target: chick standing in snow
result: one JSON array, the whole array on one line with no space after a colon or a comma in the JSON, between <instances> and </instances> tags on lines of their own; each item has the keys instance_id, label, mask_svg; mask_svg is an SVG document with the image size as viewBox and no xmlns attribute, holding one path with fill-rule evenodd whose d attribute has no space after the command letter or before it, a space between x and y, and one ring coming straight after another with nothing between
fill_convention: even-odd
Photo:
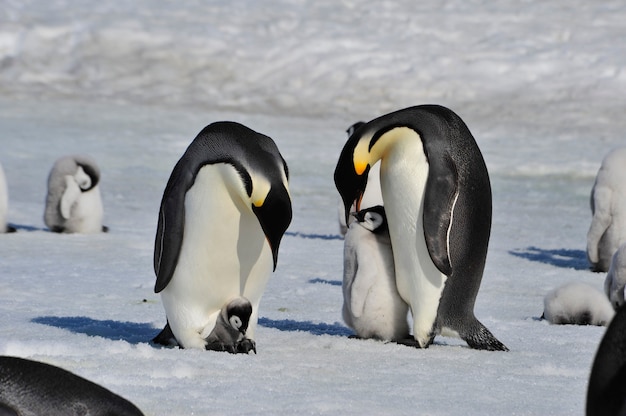
<instances>
[{"instance_id":1,"label":"chick standing in snow","mask_svg":"<svg viewBox=\"0 0 626 416\"><path fill-rule=\"evenodd\" d=\"M544 312L543 317L551 323L556 324L594 325L601 326L607 326L614 314L613 308L604 294L592 286L581 282L570 282L551 291L544 297Z\"/></svg>"},{"instance_id":2,"label":"chick standing in snow","mask_svg":"<svg viewBox=\"0 0 626 416\"><path fill-rule=\"evenodd\" d=\"M613 255L609 271L605 280L604 290L607 296L614 309L617 309L625 303L624 295L624 291L626 284L626 243L623 243Z\"/></svg>"},{"instance_id":3,"label":"chick standing in snow","mask_svg":"<svg viewBox=\"0 0 626 416\"><path fill-rule=\"evenodd\" d=\"M593 216L590 228L587 235L587 255L593 270L607 272L613 255L620 245L626 241L626 147L615 149L605 157L599 170L591 194L591 208Z\"/></svg>"},{"instance_id":4,"label":"chick standing in snow","mask_svg":"<svg viewBox=\"0 0 626 416\"><path fill-rule=\"evenodd\" d=\"M401 298L396 287L393 254L383 206L376 206L358 212L354 215L356 220L351 223L345 236L343 292L344 296L343 317L346 324L355 330L357 336L361 338L373 338L383 340L400 340L409 337L409 329L407 320L408 306Z\"/></svg>"}]
</instances>

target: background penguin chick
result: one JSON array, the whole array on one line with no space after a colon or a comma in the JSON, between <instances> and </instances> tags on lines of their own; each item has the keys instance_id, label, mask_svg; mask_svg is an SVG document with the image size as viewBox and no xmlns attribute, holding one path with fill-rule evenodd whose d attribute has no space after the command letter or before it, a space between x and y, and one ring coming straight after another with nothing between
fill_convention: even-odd
<instances>
[{"instance_id":1,"label":"background penguin chick","mask_svg":"<svg viewBox=\"0 0 626 416\"><path fill-rule=\"evenodd\" d=\"M71 233L96 233L108 230L102 224L103 210L99 187L100 171L94 159L86 155L72 155L59 158L53 165L48 178L48 187L44 217L45 224L51 231Z\"/></svg>"},{"instance_id":2,"label":"background penguin chick","mask_svg":"<svg viewBox=\"0 0 626 416\"><path fill-rule=\"evenodd\" d=\"M597 289L588 284L580 282L569 282L551 291L544 297L544 312L542 317L553 324L597 325L598 326L604 326L608 325L614 315L614 311L605 295Z\"/></svg>"},{"instance_id":3,"label":"background penguin chick","mask_svg":"<svg viewBox=\"0 0 626 416\"><path fill-rule=\"evenodd\" d=\"M605 292L613 308L617 310L620 307L625 304L624 294L624 290L626 286L626 243L623 243L613 255L610 267L606 277L604 286Z\"/></svg>"},{"instance_id":4,"label":"background penguin chick","mask_svg":"<svg viewBox=\"0 0 626 416\"><path fill-rule=\"evenodd\" d=\"M355 330L357 337L385 340L399 340L409 337L409 329L407 320L408 306L400 297L396 287L392 248L383 207L375 206L353 214L356 220L349 225L344 244L344 273L343 286L344 302L342 312L344 320L348 326Z\"/></svg>"},{"instance_id":5,"label":"background penguin chick","mask_svg":"<svg viewBox=\"0 0 626 416\"><path fill-rule=\"evenodd\" d=\"M224 307L221 310L215 326L210 334L206 339L206 350L227 351L231 353L247 353L251 350L256 353L256 347L254 341L245 337L252 311L252 306L249 300L243 297L239 297L231 301Z\"/></svg>"},{"instance_id":6,"label":"background penguin chick","mask_svg":"<svg viewBox=\"0 0 626 416\"><path fill-rule=\"evenodd\" d=\"M626 180L626 147L613 149L603 160L592 189L590 202L593 218L587 236L587 256L593 270L607 272L613 255L620 245L626 241Z\"/></svg>"}]
</instances>

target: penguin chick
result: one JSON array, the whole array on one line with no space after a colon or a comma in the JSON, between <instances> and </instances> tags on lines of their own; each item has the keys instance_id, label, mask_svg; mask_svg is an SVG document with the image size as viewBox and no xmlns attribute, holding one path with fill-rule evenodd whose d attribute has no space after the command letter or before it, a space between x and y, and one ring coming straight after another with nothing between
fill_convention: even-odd
<instances>
[{"instance_id":1,"label":"penguin chick","mask_svg":"<svg viewBox=\"0 0 626 416\"><path fill-rule=\"evenodd\" d=\"M581 282L571 282L550 291L544 298L544 311L543 318L553 324L595 325L600 326L606 326L611 320L614 314L613 308L604 294L592 286Z\"/></svg>"},{"instance_id":2,"label":"penguin chick","mask_svg":"<svg viewBox=\"0 0 626 416\"><path fill-rule=\"evenodd\" d=\"M16 357L2 356L0 360L0 415L39 415L56 416L79 415L106 416L110 415L129 416L139 416L144 415L134 404L99 385L63 369L52 365Z\"/></svg>"},{"instance_id":3,"label":"penguin chick","mask_svg":"<svg viewBox=\"0 0 626 416\"><path fill-rule=\"evenodd\" d=\"M625 304L624 291L626 284L626 243L623 243L613 255L609 270L605 280L604 288L607 296L614 309L617 309Z\"/></svg>"},{"instance_id":4,"label":"penguin chick","mask_svg":"<svg viewBox=\"0 0 626 416\"><path fill-rule=\"evenodd\" d=\"M229 302L225 307L224 306L221 310L215 326L210 334L206 339L206 350L226 351L233 353L248 353L252 350L256 355L256 346L254 341L245 337L252 312L252 306L249 300L243 297L239 297Z\"/></svg>"},{"instance_id":5,"label":"penguin chick","mask_svg":"<svg viewBox=\"0 0 626 416\"><path fill-rule=\"evenodd\" d=\"M102 224L103 210L99 186L100 171L96 163L91 157L84 155L72 155L59 158L53 165L48 178L48 187L44 217L45 224L52 231L70 233L97 233L107 230Z\"/></svg>"},{"instance_id":6,"label":"penguin chick","mask_svg":"<svg viewBox=\"0 0 626 416\"><path fill-rule=\"evenodd\" d=\"M626 147L613 149L603 160L592 189L590 202L593 218L587 236L587 256L593 270L599 272L607 272L613 255L620 245L626 241L626 180Z\"/></svg>"},{"instance_id":7,"label":"penguin chick","mask_svg":"<svg viewBox=\"0 0 626 416\"><path fill-rule=\"evenodd\" d=\"M409 338L409 328L407 320L408 306L401 298L396 288L393 255L384 209L379 205L374 207L362 210L354 214L356 220L351 223L345 236L344 251L344 267L343 290L344 300L342 312L344 320L348 326L355 330L357 336L361 338L371 338L389 341Z\"/></svg>"}]
</instances>

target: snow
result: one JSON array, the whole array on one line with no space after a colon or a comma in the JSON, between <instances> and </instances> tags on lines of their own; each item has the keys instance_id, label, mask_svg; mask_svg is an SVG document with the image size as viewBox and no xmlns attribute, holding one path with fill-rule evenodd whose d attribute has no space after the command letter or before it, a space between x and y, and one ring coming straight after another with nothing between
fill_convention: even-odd
<instances>
[{"instance_id":1,"label":"snow","mask_svg":"<svg viewBox=\"0 0 626 416\"><path fill-rule=\"evenodd\" d=\"M626 68L624 44L626 8L620 1L499 2L450 0L445 2L378 1L372 6L349 0L237 2L202 1L153 5L149 0L94 2L0 0L0 157L9 189L9 221L19 232L0 236L0 352L55 364L101 384L133 402L148 415L265 414L461 414L560 415L583 414L591 363L605 327L555 326L539 320L546 292L572 280L602 288L605 274L589 272L584 251L591 217L588 198L600 163L610 149L624 144ZM440 337L426 350L347 338L351 331L341 322L343 243L338 231L337 198L331 176L350 124L423 102L449 106L465 120L481 148L491 175L494 203L492 235L483 282L476 303L476 315L511 351L504 353L473 351L457 339ZM205 125L216 120L235 120L274 138L290 166L294 219L281 245L278 266L262 299L257 340L258 354L246 356L212 352L156 348L146 342L165 324L164 310L153 288L152 254L159 202L170 171L188 144ZM102 169L101 190L109 234L59 235L46 232L43 219L47 174L59 155L90 153Z\"/></svg>"}]
</instances>

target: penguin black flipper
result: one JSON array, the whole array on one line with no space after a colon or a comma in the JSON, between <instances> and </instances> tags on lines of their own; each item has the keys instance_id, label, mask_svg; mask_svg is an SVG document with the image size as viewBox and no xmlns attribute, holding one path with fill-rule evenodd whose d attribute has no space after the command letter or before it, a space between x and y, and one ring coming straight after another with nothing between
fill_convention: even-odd
<instances>
[{"instance_id":1,"label":"penguin black flipper","mask_svg":"<svg viewBox=\"0 0 626 416\"><path fill-rule=\"evenodd\" d=\"M608 327L596 353L589 380L587 395L586 415L626 415L626 307L622 307L617 312Z\"/></svg>"},{"instance_id":2,"label":"penguin black flipper","mask_svg":"<svg viewBox=\"0 0 626 416\"><path fill-rule=\"evenodd\" d=\"M161 292L169 283L176 267L182 244L184 231L185 215L184 205L185 193L193 184L195 173L179 162L174 168L165 190L161 204L155 241L154 260L154 268L156 275L155 293Z\"/></svg>"},{"instance_id":3,"label":"penguin black flipper","mask_svg":"<svg viewBox=\"0 0 626 416\"><path fill-rule=\"evenodd\" d=\"M426 243L431 259L439 271L448 276L452 273L448 241L458 184L458 176L455 164L450 157L447 155L440 158L446 162L430 166L425 192L423 218L424 234Z\"/></svg>"}]
</instances>

